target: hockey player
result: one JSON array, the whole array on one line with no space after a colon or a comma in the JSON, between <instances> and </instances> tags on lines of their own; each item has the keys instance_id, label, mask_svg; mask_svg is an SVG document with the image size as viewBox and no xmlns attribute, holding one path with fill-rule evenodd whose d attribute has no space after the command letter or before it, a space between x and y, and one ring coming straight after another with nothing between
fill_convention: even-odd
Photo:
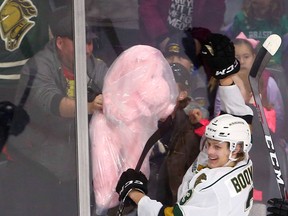
<instances>
[{"instance_id":1,"label":"hockey player","mask_svg":"<svg viewBox=\"0 0 288 216\"><path fill-rule=\"evenodd\" d=\"M162 204L144 195L147 190L147 180L143 174L130 169L123 173L118 183L117 190L121 199L127 199L127 196L138 204L138 215L152 215L196 215L201 216L213 214L219 216L231 215L240 216L248 215L252 204L253 187L252 174L252 163L248 155L249 150L251 146L251 138L249 125L242 118L231 116L233 115L225 114L217 117L210 122L206 129L205 135L203 139L204 148L197 160L188 170L178 191L178 202L172 207L163 206Z\"/></svg>"},{"instance_id":2,"label":"hockey player","mask_svg":"<svg viewBox=\"0 0 288 216\"><path fill-rule=\"evenodd\" d=\"M226 216L243 216L248 215L251 207L253 198L252 163L248 155L249 150L251 146L251 138L249 125L242 118L231 116L233 115L225 114L217 117L210 122L206 129L204 141L204 149L196 162L188 170L178 191L178 202L172 207L167 207L145 195L147 185L147 181L144 175L140 172L130 169L123 173L118 183L117 190L120 195L120 199L127 199L127 196L138 204L138 215L148 216L167 215L192 215L205 216L209 215Z\"/></svg>"},{"instance_id":3,"label":"hockey player","mask_svg":"<svg viewBox=\"0 0 288 216\"><path fill-rule=\"evenodd\" d=\"M219 80L220 85L219 87L220 97L223 101L221 107L222 113L232 113L221 115L212 120L205 130L205 135L202 139L202 150L198 158L187 171L178 190L178 202L173 206L164 206L155 200L151 200L147 195L147 178L140 172L130 169L123 173L118 182L116 189L119 195L119 199L127 202L132 201L138 205L138 216L177 215L190 215L205 216L209 215L222 216L247 216L252 206L253 197L252 163L248 153L251 147L251 136L249 124L251 123L253 115L252 110L246 106L243 98L238 88L234 83L231 76L239 71L239 62L235 58L233 45L227 37L218 34L211 36L209 43L203 48L204 55L207 55L207 60L210 65L215 65L214 73L214 77Z\"/></svg>"}]
</instances>

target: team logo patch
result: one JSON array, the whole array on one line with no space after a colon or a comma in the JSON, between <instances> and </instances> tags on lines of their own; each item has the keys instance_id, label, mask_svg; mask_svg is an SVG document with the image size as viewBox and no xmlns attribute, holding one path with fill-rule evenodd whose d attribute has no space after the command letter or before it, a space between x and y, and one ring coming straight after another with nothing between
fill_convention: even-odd
<instances>
[{"instance_id":1,"label":"team logo patch","mask_svg":"<svg viewBox=\"0 0 288 216\"><path fill-rule=\"evenodd\" d=\"M207 180L207 177L205 173L202 173L196 180L194 186L194 188L199 184Z\"/></svg>"},{"instance_id":2,"label":"team logo patch","mask_svg":"<svg viewBox=\"0 0 288 216\"><path fill-rule=\"evenodd\" d=\"M35 24L36 23L30 20L30 19L38 15L37 9L31 1L32 0L5 0L2 4L0 8L0 31L2 40L5 41L5 46L7 51L12 51L20 47L21 42L24 37Z\"/></svg>"}]
</instances>

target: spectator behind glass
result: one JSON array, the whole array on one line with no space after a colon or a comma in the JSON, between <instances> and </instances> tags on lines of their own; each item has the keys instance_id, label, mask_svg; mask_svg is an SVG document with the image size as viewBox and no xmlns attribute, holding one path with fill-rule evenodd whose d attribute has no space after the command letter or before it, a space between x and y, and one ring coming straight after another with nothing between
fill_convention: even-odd
<instances>
[{"instance_id":1,"label":"spectator behind glass","mask_svg":"<svg viewBox=\"0 0 288 216\"><path fill-rule=\"evenodd\" d=\"M186 171L194 161L198 155L200 150L200 141L202 134L196 132L201 130L209 121L204 119L208 117L208 111L191 98L191 90L193 86L191 78L191 68L194 66L193 63L185 53L183 48L181 33L171 36L165 50L165 56L171 66L174 76L179 88L179 94L177 106L172 116L170 128L165 134L161 142L166 148L166 155L159 171L159 178L157 187L154 189L156 192L156 199L164 204L171 205L177 201L177 191L182 181L182 179ZM194 50L195 54L192 60L196 62L196 50ZM207 89L203 87L204 90ZM201 102L203 103L203 98Z\"/></svg>"},{"instance_id":2,"label":"spectator behind glass","mask_svg":"<svg viewBox=\"0 0 288 216\"><path fill-rule=\"evenodd\" d=\"M200 64L199 56L199 52L196 47L199 45L199 41L197 39L191 38L190 45L191 43L191 53L194 53L189 58L186 53L183 45L183 41L186 36L187 35L181 32L168 37L170 38L165 48L164 54L171 67L176 69L177 67L181 68L180 70L186 71L189 76L189 85L187 89L188 91L188 96L191 97L199 103L203 107L207 108L208 106L207 90L206 83L207 78L203 68Z\"/></svg>"},{"instance_id":3,"label":"spectator behind glass","mask_svg":"<svg viewBox=\"0 0 288 216\"><path fill-rule=\"evenodd\" d=\"M9 136L7 144L7 149L13 160L8 162L8 168L3 183L0 202L1 214L6 215L40 215L45 216L58 215L67 216L77 215L77 203L76 158L75 99L74 60L74 50L71 8L63 8L55 11L51 17L51 28L54 38L49 41L45 47L26 63L22 70L21 78L16 95L16 105L26 88L29 92L27 100L23 107L30 117L30 121L23 132L17 136ZM102 100L101 89L103 85L103 81L107 68L104 62L93 57L92 53L93 49L92 40L95 36L87 27L86 53L87 57L87 71L82 71L93 84L95 90L98 94L93 101L88 103L89 113L102 109Z\"/></svg>"},{"instance_id":4,"label":"spectator behind glass","mask_svg":"<svg viewBox=\"0 0 288 216\"><path fill-rule=\"evenodd\" d=\"M1 35L0 46L0 101L6 100L12 102L14 101L16 88L20 78L20 72L23 65L36 53L43 48L49 39L48 26L48 21L51 13L48 1L34 0L30 0L18 1L14 0L10 1L6 0L0 0L0 15L1 19L0 30ZM13 13L18 16L8 15Z\"/></svg>"},{"instance_id":5,"label":"spectator behind glass","mask_svg":"<svg viewBox=\"0 0 288 216\"><path fill-rule=\"evenodd\" d=\"M169 39L169 35L194 27L203 27L208 29L213 32L219 32L223 23L225 8L225 0L212 1L200 0L191 1L187 0L183 1L171 0L139 0L139 17L140 37L141 43L147 44L156 47L163 51L164 51L166 44Z\"/></svg>"},{"instance_id":6,"label":"spectator behind glass","mask_svg":"<svg viewBox=\"0 0 288 216\"><path fill-rule=\"evenodd\" d=\"M269 35L273 34L277 34L282 37L288 33L288 20L287 16L284 12L284 4L283 0L244 0L243 3L242 10L235 15L234 20L231 26L228 30L227 35L231 38L236 38L236 36L242 32L249 38L252 38L260 41L261 45ZM277 52L273 57L270 62L271 65L281 65L281 52Z\"/></svg>"}]
</instances>

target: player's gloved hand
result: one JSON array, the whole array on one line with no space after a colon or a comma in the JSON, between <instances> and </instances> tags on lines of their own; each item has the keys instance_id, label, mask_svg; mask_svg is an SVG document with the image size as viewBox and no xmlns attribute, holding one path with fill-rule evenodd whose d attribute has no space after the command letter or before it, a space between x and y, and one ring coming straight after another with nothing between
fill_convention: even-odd
<instances>
[{"instance_id":1,"label":"player's gloved hand","mask_svg":"<svg viewBox=\"0 0 288 216\"><path fill-rule=\"evenodd\" d=\"M126 199L130 191L133 189L137 190L145 194L147 194L148 190L147 187L148 181L145 175L140 171L141 172L136 171L133 169L128 169L128 170L122 173L116 187L116 191L119 195L119 201L126 201L129 199Z\"/></svg>"},{"instance_id":2,"label":"player's gloved hand","mask_svg":"<svg viewBox=\"0 0 288 216\"><path fill-rule=\"evenodd\" d=\"M268 203L269 207L267 208L268 214L268 216L288 216L288 201L278 198L273 198L269 200L268 199Z\"/></svg>"},{"instance_id":3,"label":"player's gloved hand","mask_svg":"<svg viewBox=\"0 0 288 216\"><path fill-rule=\"evenodd\" d=\"M211 68L212 72L212 76L213 76L217 79L222 79L230 75L237 73L240 69L240 65L239 61L235 58L235 50L233 42L226 36L221 34L213 33L207 39L202 45L201 55L206 64Z\"/></svg>"}]
</instances>

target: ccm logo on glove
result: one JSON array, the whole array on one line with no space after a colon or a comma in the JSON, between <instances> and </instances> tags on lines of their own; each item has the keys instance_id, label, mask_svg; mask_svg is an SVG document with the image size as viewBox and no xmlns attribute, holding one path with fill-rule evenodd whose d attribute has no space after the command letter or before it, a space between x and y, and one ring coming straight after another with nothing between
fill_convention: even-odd
<instances>
[{"instance_id":1,"label":"ccm logo on glove","mask_svg":"<svg viewBox=\"0 0 288 216\"><path fill-rule=\"evenodd\" d=\"M235 59L234 63L230 66L226 68L225 68L222 70L216 70L215 75L215 76L220 77L224 76L225 77L230 73L232 73L232 75L237 67L238 67L239 63L236 59Z\"/></svg>"}]
</instances>

